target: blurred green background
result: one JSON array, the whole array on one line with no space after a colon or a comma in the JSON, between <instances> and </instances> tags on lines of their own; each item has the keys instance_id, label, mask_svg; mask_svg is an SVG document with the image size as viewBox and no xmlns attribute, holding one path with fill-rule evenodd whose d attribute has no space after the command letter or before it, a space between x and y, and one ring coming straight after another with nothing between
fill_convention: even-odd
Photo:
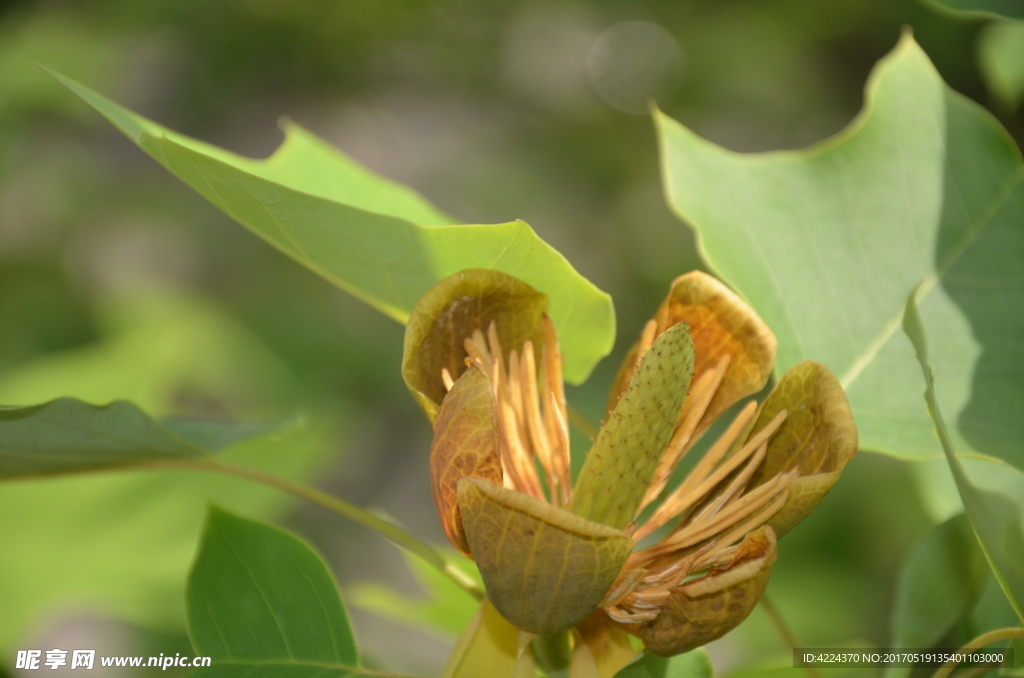
<instances>
[{"instance_id":1,"label":"blurred green background","mask_svg":"<svg viewBox=\"0 0 1024 678\"><path fill-rule=\"evenodd\" d=\"M1003 90L988 88L978 55L992 20L958 18L912 0L664 0L552 1L384 0L341 2L310 0L108 0L101 2L0 0L0 403L15 405L71 394L94 402L129 397L153 413L243 418L298 417L289 431L230 451L238 461L301 477L354 503L384 511L421 537L442 545L445 540L432 508L427 472L430 429L404 388L399 372L403 329L253 237L168 174L66 91L30 65L35 59L172 128L247 155L265 157L281 142L277 121L287 115L380 173L414 187L443 210L466 222L495 223L522 218L615 300L620 330L615 352L569 400L596 420L617 363L676 275L701 266L690 231L667 211L661 192L653 128L645 110L648 97L700 135L739 152L803 147L841 130L859 110L867 73L908 25L949 85L990 109L1021 143L1024 117ZM385 584L415 599L423 593L394 547L328 513L231 480L144 473L0 485L0 665L12 668L15 649L90 646L107 655L188 652L182 608L184 580L207 499L287 527L311 541L332 564L344 593L366 599L366 582ZM804 645L886 644L896 574L913 545L935 520L918 497L905 464L860 454L820 509L783 543L768 592ZM454 640L448 635L407 629L352 604L353 623L369 664L396 670L436 675ZM788 660L784 644L759 608L741 628L708 648L720 673Z\"/></svg>"}]
</instances>

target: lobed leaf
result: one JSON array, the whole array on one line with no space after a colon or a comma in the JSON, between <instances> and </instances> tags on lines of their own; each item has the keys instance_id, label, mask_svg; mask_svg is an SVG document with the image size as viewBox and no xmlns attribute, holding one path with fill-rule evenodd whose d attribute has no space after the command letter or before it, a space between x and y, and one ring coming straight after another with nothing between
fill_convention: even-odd
<instances>
[{"instance_id":1,"label":"lobed leaf","mask_svg":"<svg viewBox=\"0 0 1024 678\"><path fill-rule=\"evenodd\" d=\"M829 491L858 449L858 435L845 393L834 375L820 363L806 361L795 366L785 373L764 403L750 435L755 435L766 426L783 410L787 411L786 419L769 440L766 456L749 481L749 487L753 489L783 472L797 470L800 475L788 484L789 496L785 504L768 522L780 538L812 511Z\"/></svg>"},{"instance_id":2,"label":"lobed leaf","mask_svg":"<svg viewBox=\"0 0 1024 678\"><path fill-rule=\"evenodd\" d=\"M667 445L673 433L693 375L694 361L694 345L687 325L679 324L668 329L659 336L641 360L626 389L609 415L584 463L574 488L570 507L573 512L589 520L622 529L634 520Z\"/></svg>"},{"instance_id":3,"label":"lobed leaf","mask_svg":"<svg viewBox=\"0 0 1024 678\"><path fill-rule=\"evenodd\" d=\"M483 269L470 269L453 274L432 287L417 303L408 320L403 346L402 374L413 396L432 421L446 392L441 377L442 369L446 369L454 380L466 370L464 341L477 330L486 334L490 325L494 321L506 362L511 349L520 352L525 341L530 340L537 351L543 344L542 316L548 311L548 297L522 281L500 272Z\"/></svg>"},{"instance_id":4,"label":"lobed leaf","mask_svg":"<svg viewBox=\"0 0 1024 678\"><path fill-rule=\"evenodd\" d=\"M595 609L619 574L633 548L633 541L626 533L581 517L545 502L470 476L458 482L458 499L467 540L486 587L488 598L501 615L519 629L542 635L561 633L581 622Z\"/></svg>"},{"instance_id":5,"label":"lobed leaf","mask_svg":"<svg viewBox=\"0 0 1024 678\"><path fill-rule=\"evenodd\" d=\"M766 588L772 565L777 556L775 532L766 524L745 536L732 560L726 565L713 569L705 576L683 584L673 589L671 597L662 604L658 617L639 628L639 635L648 651L659 656L671 656L685 653L723 636L737 626L750 614Z\"/></svg>"},{"instance_id":6,"label":"lobed leaf","mask_svg":"<svg viewBox=\"0 0 1024 678\"><path fill-rule=\"evenodd\" d=\"M925 397L930 415L971 524L983 552L999 584L1018 617L1024 622L1024 518L1020 505L1002 494L981 489L973 484L956 454L939 407L929 355L928 342L923 323L917 309L916 288L907 299L902 328L913 343L926 383Z\"/></svg>"},{"instance_id":7,"label":"lobed leaf","mask_svg":"<svg viewBox=\"0 0 1024 678\"><path fill-rule=\"evenodd\" d=\"M666 194L671 207L695 228L703 256L714 272L742 295L774 331L780 343L776 364L779 374L809 357L836 373L849 398L863 448L912 460L935 456L932 424L919 405L917 366L899 327L907 292L924 278L921 311L928 322L944 329L935 346L937 375L945 385L942 408L955 414L951 434L958 449L1000 457L1024 469L1024 419L1017 414L1024 399L1024 383L1017 368L1024 360L1024 297L1018 292L1024 284L1024 164L1013 141L983 108L949 90L908 33L891 53L878 64L868 83L864 109L855 121L837 136L805 150L752 154L733 153L707 142L661 113L656 113Z\"/></svg>"},{"instance_id":8,"label":"lobed leaf","mask_svg":"<svg viewBox=\"0 0 1024 678\"><path fill-rule=\"evenodd\" d=\"M124 108L68 78L47 69L47 73L96 110L147 153L232 218L292 258L396 320L405 323L417 300L438 282L459 271L476 268L494 269L518 278L549 295L551 316L565 354L565 379L580 384L614 343L614 314L610 298L575 271L566 259L522 221L495 225L456 225L410 190L375 175L292 123L285 126L286 142L267 160L249 159L177 134Z\"/></svg>"}]
</instances>

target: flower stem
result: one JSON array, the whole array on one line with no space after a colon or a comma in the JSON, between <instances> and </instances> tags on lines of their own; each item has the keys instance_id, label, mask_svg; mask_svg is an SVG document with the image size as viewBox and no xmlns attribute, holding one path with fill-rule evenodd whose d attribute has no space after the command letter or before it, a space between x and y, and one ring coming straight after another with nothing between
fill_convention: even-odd
<instances>
[{"instance_id":1,"label":"flower stem","mask_svg":"<svg viewBox=\"0 0 1024 678\"><path fill-rule=\"evenodd\" d=\"M437 569L452 581L478 600L483 600L484 592L471 577L448 561L434 549L390 523L331 495L298 483L256 470L210 460L206 461L175 461L152 464L148 467L206 471L229 475L269 486L318 505L377 532L397 546L419 557ZM143 470L147 467L138 467Z\"/></svg>"},{"instance_id":2,"label":"flower stem","mask_svg":"<svg viewBox=\"0 0 1024 678\"><path fill-rule=\"evenodd\" d=\"M792 650L800 646L793 632L783 618L778 610L767 595L763 594L760 599L760 603L773 625L788 647ZM803 668L810 678L822 678L821 674L813 667L807 666Z\"/></svg>"},{"instance_id":3,"label":"flower stem","mask_svg":"<svg viewBox=\"0 0 1024 678\"><path fill-rule=\"evenodd\" d=\"M1024 639L1024 627L1013 627L1009 628L998 629L984 633L971 641L962 647L957 654L970 652L1003 640ZM955 660L945 663L933 676L933 678L947 678L960 662Z\"/></svg>"}]
</instances>

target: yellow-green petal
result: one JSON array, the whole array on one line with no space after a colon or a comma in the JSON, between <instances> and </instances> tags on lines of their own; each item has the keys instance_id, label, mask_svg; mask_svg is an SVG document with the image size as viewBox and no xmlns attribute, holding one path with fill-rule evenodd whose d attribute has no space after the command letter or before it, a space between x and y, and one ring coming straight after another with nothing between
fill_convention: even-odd
<instances>
[{"instance_id":1,"label":"yellow-green petal","mask_svg":"<svg viewBox=\"0 0 1024 678\"><path fill-rule=\"evenodd\" d=\"M517 278L490 269L467 269L444 279L429 290L414 307L406 327L402 364L402 375L414 398L430 419L434 419L446 392L441 376L442 369L446 369L454 380L466 370L464 342L476 329L486 333L491 322L495 322L505 359L512 348L519 351L526 340L531 340L536 351L543 345L542 317L548 310L548 297Z\"/></svg>"},{"instance_id":2,"label":"yellow-green petal","mask_svg":"<svg viewBox=\"0 0 1024 678\"><path fill-rule=\"evenodd\" d=\"M534 678L535 674L531 654L526 650L527 640L521 631L510 624L498 613L490 602L485 599L475 618L463 633L452 652L440 678L478 678L485 675L491 678Z\"/></svg>"},{"instance_id":3,"label":"yellow-green petal","mask_svg":"<svg viewBox=\"0 0 1024 678\"><path fill-rule=\"evenodd\" d=\"M769 441L766 457L751 479L749 487L753 489L781 472L797 469L800 476L788 486L789 496L785 505L769 522L780 538L814 509L836 481L845 466L857 451L858 437L848 400L836 377L824 366L811 360L796 365L785 373L765 402L750 435L754 435L763 428L784 408L788 413L786 419Z\"/></svg>"},{"instance_id":4,"label":"yellow-green petal","mask_svg":"<svg viewBox=\"0 0 1024 678\"><path fill-rule=\"evenodd\" d=\"M512 491L478 478L465 478L458 482L458 499L467 541L481 573L490 601L507 620L520 629L533 633L547 635L566 631L582 621L594 610L621 571L633 547L633 540L624 532L588 520L529 496Z\"/></svg>"},{"instance_id":5,"label":"yellow-green petal","mask_svg":"<svg viewBox=\"0 0 1024 678\"><path fill-rule=\"evenodd\" d=\"M657 618L639 629L639 634L649 652L661 656L672 656L686 652L721 637L737 626L749 615L766 588L772 564L776 558L776 536L770 527L763 526L745 537L732 561L726 566L714 569L706 576L675 588L671 596L663 605Z\"/></svg>"},{"instance_id":6,"label":"yellow-green petal","mask_svg":"<svg viewBox=\"0 0 1024 678\"><path fill-rule=\"evenodd\" d=\"M641 502L656 471L663 452L671 438L693 374L694 349L687 324L678 324L660 335L641 360L625 391L608 417L588 455L573 491L571 511L587 519L622 530L634 520Z\"/></svg>"}]
</instances>

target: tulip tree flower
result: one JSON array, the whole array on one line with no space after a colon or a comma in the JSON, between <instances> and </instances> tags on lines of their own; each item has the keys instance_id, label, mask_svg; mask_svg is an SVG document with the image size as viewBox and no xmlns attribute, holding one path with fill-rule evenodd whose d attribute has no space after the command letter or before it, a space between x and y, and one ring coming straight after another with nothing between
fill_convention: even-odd
<instances>
[{"instance_id":1,"label":"tulip tree flower","mask_svg":"<svg viewBox=\"0 0 1024 678\"><path fill-rule=\"evenodd\" d=\"M477 562L488 594L484 607L457 647L445 676L469 676L485 667L489 675L533 675L527 646L534 639L571 634L571 677L610 677L637 655L628 636L639 637L647 651L664 657L686 652L724 635L746 618L764 592L777 551L776 543L821 501L857 449L857 436L848 402L836 378L822 364L804 361L783 374L764 403L747 402L676 488L667 486L676 467L714 422L732 406L763 388L772 372L776 337L747 304L714 278L696 271L679 277L625 359L613 384L605 420L573 484L560 352L545 296L517 279L492 271L466 270L443 281L426 294L412 313L406 334L402 376L435 426L430 462L435 503L450 543Z\"/></svg>"}]
</instances>

